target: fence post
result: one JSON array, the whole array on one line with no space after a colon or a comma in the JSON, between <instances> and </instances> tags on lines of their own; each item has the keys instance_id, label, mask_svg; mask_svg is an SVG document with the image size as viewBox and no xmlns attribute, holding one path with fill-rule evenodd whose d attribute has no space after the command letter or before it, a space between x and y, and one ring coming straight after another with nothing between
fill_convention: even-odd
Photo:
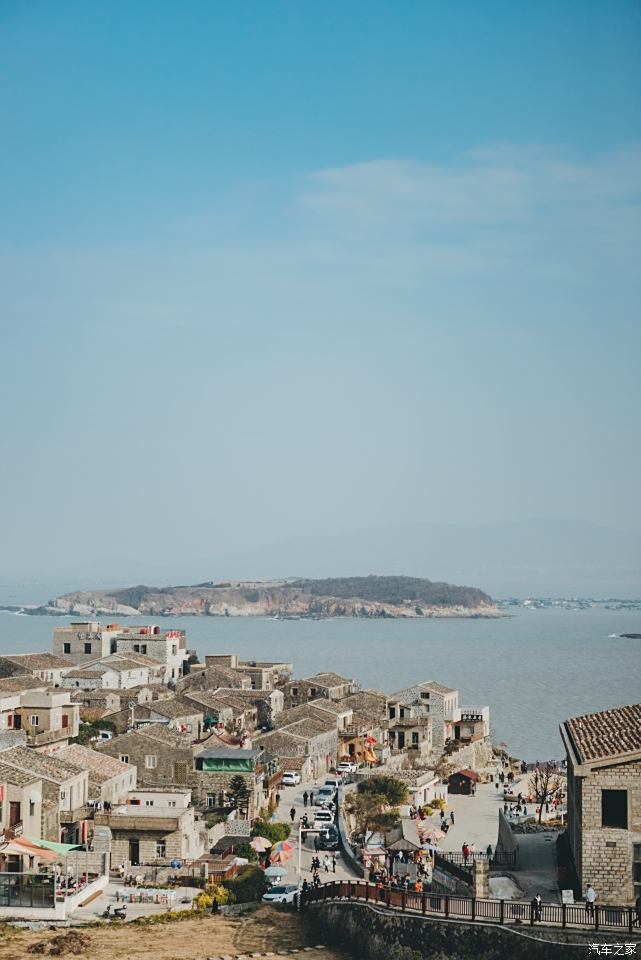
<instances>
[{"instance_id":1,"label":"fence post","mask_svg":"<svg viewBox=\"0 0 641 960\"><path fill-rule=\"evenodd\" d=\"M472 896L471 905L471 920L475 922L476 916L476 898Z\"/></svg>"},{"instance_id":2,"label":"fence post","mask_svg":"<svg viewBox=\"0 0 641 960\"><path fill-rule=\"evenodd\" d=\"M365 886L365 900L368 901L369 899L369 883L366 883Z\"/></svg>"},{"instance_id":3,"label":"fence post","mask_svg":"<svg viewBox=\"0 0 641 960\"><path fill-rule=\"evenodd\" d=\"M530 925L532 926L534 923L534 906L532 902L531 902L529 906L530 914Z\"/></svg>"},{"instance_id":4,"label":"fence post","mask_svg":"<svg viewBox=\"0 0 641 960\"><path fill-rule=\"evenodd\" d=\"M499 902L500 906L499 915L499 920L500 924L504 924L504 910L505 902L502 898Z\"/></svg>"},{"instance_id":5,"label":"fence post","mask_svg":"<svg viewBox=\"0 0 641 960\"><path fill-rule=\"evenodd\" d=\"M404 888L401 892L401 907L402 911L405 911L406 907L406 892Z\"/></svg>"},{"instance_id":6,"label":"fence post","mask_svg":"<svg viewBox=\"0 0 641 960\"><path fill-rule=\"evenodd\" d=\"M567 904L563 901L561 905L562 911L562 928L566 928L567 922Z\"/></svg>"},{"instance_id":7,"label":"fence post","mask_svg":"<svg viewBox=\"0 0 641 960\"><path fill-rule=\"evenodd\" d=\"M444 898L445 902L444 907L444 914L446 918L449 917L449 897L447 894Z\"/></svg>"},{"instance_id":8,"label":"fence post","mask_svg":"<svg viewBox=\"0 0 641 960\"><path fill-rule=\"evenodd\" d=\"M599 906L595 904L594 907L594 927L595 931L599 931Z\"/></svg>"},{"instance_id":9,"label":"fence post","mask_svg":"<svg viewBox=\"0 0 641 960\"><path fill-rule=\"evenodd\" d=\"M422 896L422 912L424 916L426 913L427 898L427 894L423 893ZM630 910L630 917L632 916L631 911L631 907Z\"/></svg>"},{"instance_id":10,"label":"fence post","mask_svg":"<svg viewBox=\"0 0 641 960\"><path fill-rule=\"evenodd\" d=\"M632 934L633 930L633 909L630 905L628 908L628 933Z\"/></svg>"}]
</instances>

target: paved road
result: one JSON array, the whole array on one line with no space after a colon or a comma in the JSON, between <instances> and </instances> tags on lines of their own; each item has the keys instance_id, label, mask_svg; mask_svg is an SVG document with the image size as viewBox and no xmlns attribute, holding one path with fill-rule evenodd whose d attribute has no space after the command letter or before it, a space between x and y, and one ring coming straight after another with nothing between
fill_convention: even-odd
<instances>
[{"instance_id":1,"label":"paved road","mask_svg":"<svg viewBox=\"0 0 641 960\"><path fill-rule=\"evenodd\" d=\"M312 785L307 784L294 787L283 787L280 792L281 800L276 815L278 819L291 824L290 813L291 808L295 808L295 818L291 828L291 839L295 842L296 846L291 859L283 864L288 870L287 877L283 878L283 883L298 883L298 828L301 817L306 811L311 824L313 820L313 808L309 807L305 808L303 802L303 792L312 790L324 784L324 775ZM321 881L337 879L357 879L356 875L345 863L339 850L335 852L336 862L335 873L330 865L328 874L321 868ZM311 861L314 856L313 835L309 834L301 849L301 882L306 878L311 882L312 875L311 868ZM323 863L324 852L321 851L317 854ZM331 861L332 854L330 851L329 856Z\"/></svg>"}]
</instances>

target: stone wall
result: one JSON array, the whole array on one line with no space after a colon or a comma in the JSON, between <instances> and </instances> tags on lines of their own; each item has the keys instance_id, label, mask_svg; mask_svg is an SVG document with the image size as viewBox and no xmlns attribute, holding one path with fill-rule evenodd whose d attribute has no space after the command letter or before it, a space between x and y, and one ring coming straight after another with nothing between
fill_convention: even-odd
<instances>
[{"instance_id":1,"label":"stone wall","mask_svg":"<svg viewBox=\"0 0 641 960\"><path fill-rule=\"evenodd\" d=\"M310 905L307 916L321 939L344 945L360 960L477 960L585 960L591 942L620 941L619 937L597 935L593 932L549 930L537 927L535 932L528 927L505 926L464 923L389 912L382 908L367 904L336 901ZM625 941L630 942L639 938L626 934Z\"/></svg>"},{"instance_id":2,"label":"stone wall","mask_svg":"<svg viewBox=\"0 0 641 960\"><path fill-rule=\"evenodd\" d=\"M581 814L581 837L580 876L583 892L590 882L597 893L598 903L631 904L636 900L633 879L633 844L641 844L641 760L593 771L582 779ZM627 790L628 800L628 830L602 826L602 790Z\"/></svg>"},{"instance_id":3,"label":"stone wall","mask_svg":"<svg viewBox=\"0 0 641 960\"><path fill-rule=\"evenodd\" d=\"M214 807L221 806L220 800L224 792L229 792L231 782L234 777L241 776L245 782L250 793L249 818L256 816L259 804L259 799L257 791L256 777L255 773L240 773L233 771L218 772L200 771L192 771L189 776L188 786L192 791L192 802L196 807L208 808L208 795L214 798L212 803Z\"/></svg>"},{"instance_id":4,"label":"stone wall","mask_svg":"<svg viewBox=\"0 0 641 960\"><path fill-rule=\"evenodd\" d=\"M517 863L518 861L518 852L519 848L517 838L512 830L509 822L503 813L503 809L499 809L498 818L498 837L496 847L496 853L517 853Z\"/></svg>"}]
</instances>

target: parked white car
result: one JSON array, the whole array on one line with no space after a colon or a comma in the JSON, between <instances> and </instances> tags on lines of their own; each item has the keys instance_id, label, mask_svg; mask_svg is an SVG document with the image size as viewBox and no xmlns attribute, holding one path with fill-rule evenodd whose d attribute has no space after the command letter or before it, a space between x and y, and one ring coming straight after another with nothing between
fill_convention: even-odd
<instances>
[{"instance_id":1,"label":"parked white car","mask_svg":"<svg viewBox=\"0 0 641 960\"><path fill-rule=\"evenodd\" d=\"M334 823L334 814L328 810L320 809L315 814L313 829L323 829L327 823Z\"/></svg>"},{"instance_id":2,"label":"parked white car","mask_svg":"<svg viewBox=\"0 0 641 960\"><path fill-rule=\"evenodd\" d=\"M301 783L301 776L299 773L291 771L285 771L282 775L281 784L284 786L295 786Z\"/></svg>"},{"instance_id":3,"label":"parked white car","mask_svg":"<svg viewBox=\"0 0 641 960\"><path fill-rule=\"evenodd\" d=\"M323 788L330 788L336 791L341 784L340 780L334 777L330 777L325 779L324 783Z\"/></svg>"},{"instance_id":4,"label":"parked white car","mask_svg":"<svg viewBox=\"0 0 641 960\"><path fill-rule=\"evenodd\" d=\"M338 764L337 769L338 774L351 774L356 772L358 768L357 764L352 762L347 761L343 761Z\"/></svg>"},{"instance_id":5,"label":"parked white car","mask_svg":"<svg viewBox=\"0 0 641 960\"><path fill-rule=\"evenodd\" d=\"M264 894L262 898L264 902L279 903L293 903L298 889L296 885L282 885L272 887Z\"/></svg>"}]
</instances>

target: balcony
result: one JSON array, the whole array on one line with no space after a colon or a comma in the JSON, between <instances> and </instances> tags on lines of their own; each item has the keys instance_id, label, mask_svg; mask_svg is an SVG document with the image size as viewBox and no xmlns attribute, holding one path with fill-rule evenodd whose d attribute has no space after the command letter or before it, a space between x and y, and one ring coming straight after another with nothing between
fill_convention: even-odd
<instances>
[{"instance_id":1,"label":"balcony","mask_svg":"<svg viewBox=\"0 0 641 960\"><path fill-rule=\"evenodd\" d=\"M62 740L67 740L72 737L77 736L78 731L71 727L68 727L57 730L50 730L37 732L26 730L27 734L27 745L32 747L43 746L49 744L58 742Z\"/></svg>"},{"instance_id":2,"label":"balcony","mask_svg":"<svg viewBox=\"0 0 641 960\"><path fill-rule=\"evenodd\" d=\"M180 818L175 812L164 814L157 809L142 807L133 812L119 813L118 811L107 813L95 813L95 824L109 826L112 831L125 830L142 832L147 831L158 831L164 833L176 832L180 827Z\"/></svg>"},{"instance_id":3,"label":"balcony","mask_svg":"<svg viewBox=\"0 0 641 960\"><path fill-rule=\"evenodd\" d=\"M59 814L60 824L66 824L83 821L90 818L93 812L91 808L87 805L82 805L82 806L68 810L61 810Z\"/></svg>"}]
</instances>

